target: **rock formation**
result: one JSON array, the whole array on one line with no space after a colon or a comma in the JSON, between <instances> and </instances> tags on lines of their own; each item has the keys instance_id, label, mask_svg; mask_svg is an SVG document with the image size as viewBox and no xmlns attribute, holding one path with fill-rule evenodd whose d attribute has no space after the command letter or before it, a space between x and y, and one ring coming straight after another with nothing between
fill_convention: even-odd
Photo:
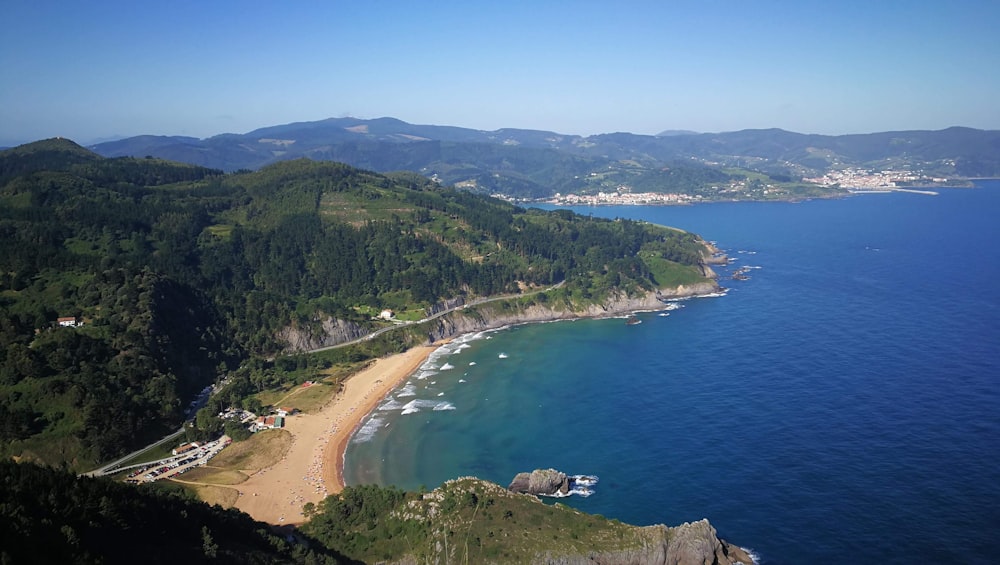
<instances>
[{"instance_id":1,"label":"rock formation","mask_svg":"<svg viewBox=\"0 0 1000 565\"><path fill-rule=\"evenodd\" d=\"M501 306L496 304L470 305L468 309L456 311L436 319L428 332L428 342L434 342L464 334L494 329L514 324L584 318L596 318L614 316L636 311L653 311L663 309L665 300L691 296L708 294L720 290L718 285L714 280L690 285L680 285L674 289L663 289L638 296L629 297L621 293L611 296L602 304L592 304L580 310L573 310L566 306L551 306L538 303L524 307Z\"/></svg>"},{"instance_id":2,"label":"rock formation","mask_svg":"<svg viewBox=\"0 0 1000 565\"><path fill-rule=\"evenodd\" d=\"M530 473L524 472L517 474L507 489L513 492L545 496L550 496L558 493L565 495L569 493L570 481L566 474L552 469L536 470Z\"/></svg>"},{"instance_id":3,"label":"rock formation","mask_svg":"<svg viewBox=\"0 0 1000 565\"><path fill-rule=\"evenodd\" d=\"M354 340L368 334L371 330L353 322L328 317L317 323L306 325L290 325L280 330L277 334L277 338L287 344L287 350L291 352L303 352L339 344Z\"/></svg>"},{"instance_id":4,"label":"rock formation","mask_svg":"<svg viewBox=\"0 0 1000 565\"><path fill-rule=\"evenodd\" d=\"M674 527L660 525L637 528L642 531L644 542L641 546L607 551L591 551L584 554L566 555L547 554L534 561L548 565L748 565L754 565L752 557L743 549L718 538L716 531L706 519L697 522L687 523Z\"/></svg>"}]
</instances>

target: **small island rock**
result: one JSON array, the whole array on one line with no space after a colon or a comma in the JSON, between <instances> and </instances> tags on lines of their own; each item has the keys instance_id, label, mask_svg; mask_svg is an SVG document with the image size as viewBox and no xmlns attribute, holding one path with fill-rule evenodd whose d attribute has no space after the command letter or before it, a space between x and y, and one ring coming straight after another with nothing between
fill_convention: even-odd
<instances>
[{"instance_id":1,"label":"small island rock","mask_svg":"<svg viewBox=\"0 0 1000 565\"><path fill-rule=\"evenodd\" d=\"M564 495L569 493L569 479L567 474L551 469L533 471L530 473L524 472L517 474L507 489L513 492L537 495L551 496L558 492Z\"/></svg>"}]
</instances>

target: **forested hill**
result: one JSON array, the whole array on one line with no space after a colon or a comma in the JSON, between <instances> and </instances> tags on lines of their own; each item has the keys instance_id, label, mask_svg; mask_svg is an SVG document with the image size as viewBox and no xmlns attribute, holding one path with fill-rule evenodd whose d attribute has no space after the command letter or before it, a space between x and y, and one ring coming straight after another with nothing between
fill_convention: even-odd
<instances>
[{"instance_id":1,"label":"forested hill","mask_svg":"<svg viewBox=\"0 0 1000 565\"><path fill-rule=\"evenodd\" d=\"M255 172L230 173L151 158L102 158L65 139L52 139L0 152L0 414L0 455L69 463L82 470L178 427L187 401L202 387L245 366L248 359L269 357L286 347L278 336L281 329L332 318L361 328L374 327L372 317L385 307L420 318L440 301L533 291L564 282L550 297L575 306L600 301L616 290L638 293L657 287L700 280L704 247L695 235L630 221L608 221L557 211L526 210L501 201L443 187L415 174L379 175L337 163L300 160L278 163ZM78 327L60 327L57 318L70 318Z\"/></svg>"},{"instance_id":2,"label":"forested hill","mask_svg":"<svg viewBox=\"0 0 1000 565\"><path fill-rule=\"evenodd\" d=\"M105 156L155 156L227 170L255 169L277 161L306 157L319 160L335 160L378 171L410 170L472 191L540 199L554 194L610 192L623 187L634 192L662 192L695 195L708 199L782 199L819 196L830 193L801 180L847 169L908 171L931 178L957 179L1000 175L1000 132L957 127L936 131L906 131L834 136L803 134L773 128L717 133L682 132L658 136L617 133L582 136L523 129L478 130L466 128L411 124L392 118L371 119L335 118L274 126L240 134L223 134L204 139L147 135L98 144L92 149ZM755 180L770 186L767 191L736 189Z\"/></svg>"}]
</instances>

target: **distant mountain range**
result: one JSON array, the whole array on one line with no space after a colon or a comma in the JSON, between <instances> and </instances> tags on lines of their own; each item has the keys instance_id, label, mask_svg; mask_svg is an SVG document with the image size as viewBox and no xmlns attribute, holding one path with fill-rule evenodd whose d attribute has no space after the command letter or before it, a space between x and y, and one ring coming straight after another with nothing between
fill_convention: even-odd
<instances>
[{"instance_id":1,"label":"distant mountain range","mask_svg":"<svg viewBox=\"0 0 1000 565\"><path fill-rule=\"evenodd\" d=\"M224 170L257 169L273 162L298 158L338 161L379 172L407 170L477 192L498 193L521 197L546 197L558 192L594 192L622 186L682 191L735 178L752 178L755 172L778 182L792 182L849 167L877 170L910 170L947 178L1000 176L1000 131L955 127L937 131L911 131L832 136L793 133L779 129L750 130L722 133L699 133L669 130L655 136L616 132L585 137L546 131L514 129L487 131L448 126L410 124L394 118L365 119L335 118L261 128L245 134L224 134L204 139L188 137L143 135L94 145L89 148L104 156L151 156Z\"/></svg>"}]
</instances>

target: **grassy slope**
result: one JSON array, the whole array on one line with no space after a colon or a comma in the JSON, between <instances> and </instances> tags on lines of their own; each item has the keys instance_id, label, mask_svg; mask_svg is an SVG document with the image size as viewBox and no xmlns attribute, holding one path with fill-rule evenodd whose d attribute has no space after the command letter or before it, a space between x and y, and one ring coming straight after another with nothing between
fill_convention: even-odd
<instances>
[{"instance_id":1,"label":"grassy slope","mask_svg":"<svg viewBox=\"0 0 1000 565\"><path fill-rule=\"evenodd\" d=\"M461 478L446 483L431 493L402 495L401 504L390 501L375 487L359 487L358 492L365 491L365 504L338 505L339 496L330 497L320 505L317 513L304 528L306 532L348 556L366 562L400 559L408 555L419 562L494 563L531 563L548 556L585 555L593 551L610 552L640 548L650 541L651 536L662 535L662 530L635 527L599 516L584 513L560 504L547 504L532 496L511 493L498 485L473 478ZM343 500L356 500L356 493L347 492ZM344 508L352 508L345 518ZM346 521L354 524L342 527Z\"/></svg>"}]
</instances>

